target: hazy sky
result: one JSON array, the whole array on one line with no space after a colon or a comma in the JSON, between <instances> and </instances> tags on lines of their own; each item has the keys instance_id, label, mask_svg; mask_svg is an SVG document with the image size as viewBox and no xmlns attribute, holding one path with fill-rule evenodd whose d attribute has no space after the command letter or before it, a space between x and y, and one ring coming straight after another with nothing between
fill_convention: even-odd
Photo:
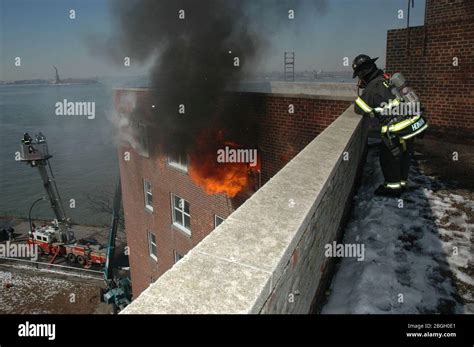
<instances>
[{"instance_id":1,"label":"hazy sky","mask_svg":"<svg viewBox=\"0 0 474 347\"><path fill-rule=\"evenodd\" d=\"M130 67L116 66L101 55L92 54L88 48L86 37L92 34L105 37L110 35L114 27L107 0L0 0L0 80L42 78L52 78L54 72L51 66L57 66L62 77L83 77L145 74L148 67L134 65ZM364 52L374 56L380 56L379 65L383 67L385 63L386 33L388 29L401 28L406 26L407 0L329 0L326 12L300 25L297 32L289 27L277 28L274 35L269 38L272 48L268 51L259 67L266 70L282 70L283 51L296 51L296 70L307 70L322 69L328 71L338 71L351 69L342 65L343 57L353 58L357 54ZM411 14L410 24L414 26L423 24L425 0L417 0ZM76 10L76 20L69 19L69 9ZM21 57L21 67L14 67L14 57ZM397 19L399 9L404 9L405 19Z\"/></svg>"}]
</instances>

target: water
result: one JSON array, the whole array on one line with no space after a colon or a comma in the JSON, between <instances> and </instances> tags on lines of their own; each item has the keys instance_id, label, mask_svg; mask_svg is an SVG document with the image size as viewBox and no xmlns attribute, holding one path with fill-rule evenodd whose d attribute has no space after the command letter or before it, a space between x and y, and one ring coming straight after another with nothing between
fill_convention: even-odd
<instances>
[{"instance_id":1,"label":"water","mask_svg":"<svg viewBox=\"0 0 474 347\"><path fill-rule=\"evenodd\" d=\"M19 150L20 141L24 132L29 132L31 136L40 131L47 137L50 153L54 156L50 160L59 190L63 200L67 214L74 222L86 224L102 224L110 222L110 215L100 211L96 204L90 202L111 198L115 182L118 176L118 167L117 154L113 128L106 117L106 112L113 111L113 89L102 84L83 85L40 85L0 86L0 215L27 216L31 204L38 198L46 195L37 169L22 162L15 161L15 152ZM90 120L85 116L55 116L55 103L64 99L71 101L95 101L95 119ZM37 218L53 218L52 212L46 202L41 202L35 205L32 215ZM75 199L75 208L70 208L70 199Z\"/></svg>"}]
</instances>

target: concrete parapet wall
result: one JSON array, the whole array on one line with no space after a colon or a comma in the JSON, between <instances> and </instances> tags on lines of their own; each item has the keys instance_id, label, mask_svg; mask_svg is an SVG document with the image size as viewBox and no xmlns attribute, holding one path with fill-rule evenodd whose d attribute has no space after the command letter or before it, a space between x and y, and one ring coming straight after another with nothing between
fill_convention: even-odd
<instances>
[{"instance_id":1,"label":"concrete parapet wall","mask_svg":"<svg viewBox=\"0 0 474 347\"><path fill-rule=\"evenodd\" d=\"M122 313L128 314L177 313L308 313L327 267L327 259L324 255L324 245L336 240L344 212L350 200L358 168L364 153L367 131L363 120L350 107L262 187L174 266L139 295Z\"/></svg>"},{"instance_id":2,"label":"concrete parapet wall","mask_svg":"<svg viewBox=\"0 0 474 347\"><path fill-rule=\"evenodd\" d=\"M238 85L231 86L228 90L252 93L262 93L297 98L303 97L308 98L331 100L340 100L353 101L357 96L357 89L355 83L324 82L293 82L272 81L268 82L242 82Z\"/></svg>"}]
</instances>

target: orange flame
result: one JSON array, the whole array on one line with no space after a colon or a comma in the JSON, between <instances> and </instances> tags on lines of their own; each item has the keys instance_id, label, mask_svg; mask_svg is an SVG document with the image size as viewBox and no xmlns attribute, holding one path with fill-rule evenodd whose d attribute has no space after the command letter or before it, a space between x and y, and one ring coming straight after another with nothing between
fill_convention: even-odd
<instances>
[{"instance_id":1,"label":"orange flame","mask_svg":"<svg viewBox=\"0 0 474 347\"><path fill-rule=\"evenodd\" d=\"M221 163L217 161L217 151L227 146L236 149L241 147L230 141L224 140L224 136L223 131L218 131L206 130L197 138L195 151L191 153L188 172L192 180L208 194L213 194L224 193L229 197L233 198L250 184L250 178L249 174L260 170L260 160L257 159L257 165L252 167L247 163Z\"/></svg>"}]
</instances>

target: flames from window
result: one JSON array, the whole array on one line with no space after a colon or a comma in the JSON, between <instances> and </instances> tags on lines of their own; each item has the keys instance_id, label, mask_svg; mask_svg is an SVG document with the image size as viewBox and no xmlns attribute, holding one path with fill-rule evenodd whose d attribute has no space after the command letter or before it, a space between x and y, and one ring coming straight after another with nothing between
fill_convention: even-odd
<instances>
[{"instance_id":1,"label":"flames from window","mask_svg":"<svg viewBox=\"0 0 474 347\"><path fill-rule=\"evenodd\" d=\"M250 162L219 162L217 152L227 147L232 150L243 149L239 145L234 142L225 140L224 131L219 131L205 130L198 136L195 150L190 153L190 158L188 172L192 180L208 194L214 194L223 193L230 197L234 197L240 192L244 190L250 189L255 185L254 178L260 173L260 159L256 157L256 165L252 166ZM248 151L254 149L244 149Z\"/></svg>"}]
</instances>

